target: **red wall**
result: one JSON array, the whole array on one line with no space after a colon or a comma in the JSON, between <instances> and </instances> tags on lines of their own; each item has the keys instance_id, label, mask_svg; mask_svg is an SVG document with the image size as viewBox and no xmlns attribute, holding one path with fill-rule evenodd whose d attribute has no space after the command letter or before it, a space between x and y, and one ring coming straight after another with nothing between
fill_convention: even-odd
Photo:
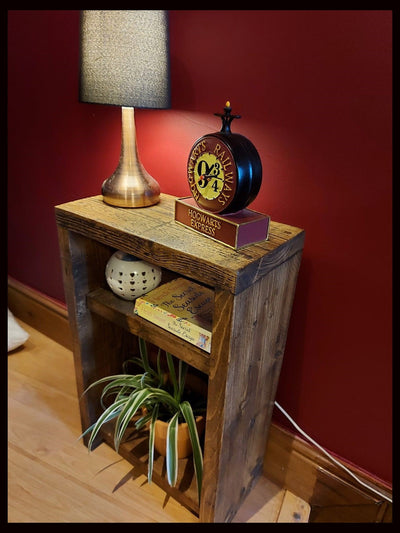
<instances>
[{"instance_id":1,"label":"red wall","mask_svg":"<svg viewBox=\"0 0 400 533\"><path fill-rule=\"evenodd\" d=\"M298 283L277 400L314 439L331 451L384 480L391 481L392 405L391 387L392 289L392 191L391 100L392 73L391 50L392 20L391 11L171 11L170 19L172 110L136 112L139 149L144 166L157 178L164 193L189 195L185 172L187 155L194 141L204 133L219 130L219 119L212 114L221 111L227 98L242 119L233 123L233 130L248 136L260 152L264 171L262 188L251 208L270 214L275 220L306 228L306 242ZM79 15L77 11L9 11L8 118L8 273L16 279L62 302L64 298L53 205L100 193L101 182L112 173L118 161L120 140L120 111L116 108L78 103ZM276 421L288 425L277 412Z\"/></svg>"}]
</instances>

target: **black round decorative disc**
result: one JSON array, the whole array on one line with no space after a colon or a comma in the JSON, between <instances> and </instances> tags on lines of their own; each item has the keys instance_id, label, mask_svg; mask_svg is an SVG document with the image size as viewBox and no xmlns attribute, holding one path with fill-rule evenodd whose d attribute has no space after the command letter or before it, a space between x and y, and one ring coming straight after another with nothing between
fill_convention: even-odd
<instances>
[{"instance_id":1,"label":"black round decorative disc","mask_svg":"<svg viewBox=\"0 0 400 533\"><path fill-rule=\"evenodd\" d=\"M230 106L228 101L224 109L225 114L221 116L223 124L221 131L205 135L196 141L190 152L187 167L188 180L191 192L198 205L202 208L213 213L225 214L238 212L248 206L256 197L260 189L262 178L262 165L258 152L252 143L244 136L230 131L230 124L233 118L241 118L230 114Z\"/></svg>"}]
</instances>

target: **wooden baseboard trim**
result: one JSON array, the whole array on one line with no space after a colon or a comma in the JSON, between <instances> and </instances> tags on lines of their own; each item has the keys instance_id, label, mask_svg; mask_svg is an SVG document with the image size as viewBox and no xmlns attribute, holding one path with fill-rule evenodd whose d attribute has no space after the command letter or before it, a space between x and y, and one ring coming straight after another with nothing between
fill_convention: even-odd
<instances>
[{"instance_id":1,"label":"wooden baseboard trim","mask_svg":"<svg viewBox=\"0 0 400 533\"><path fill-rule=\"evenodd\" d=\"M35 290L8 276L8 307L13 314L21 320L65 347L72 350L72 342L66 306Z\"/></svg>"},{"instance_id":2,"label":"wooden baseboard trim","mask_svg":"<svg viewBox=\"0 0 400 533\"><path fill-rule=\"evenodd\" d=\"M264 460L264 475L279 486L288 490L311 505L310 522L392 522L392 505L384 499L358 484L353 478L333 463L318 450L303 439L272 422ZM66 306L42 294L9 277L8 282L8 307L15 316L65 347L72 350L72 342ZM388 497L392 499L392 490L388 485L351 465L344 464L363 481Z\"/></svg>"},{"instance_id":3,"label":"wooden baseboard trim","mask_svg":"<svg viewBox=\"0 0 400 533\"><path fill-rule=\"evenodd\" d=\"M300 437L273 423L271 427L264 460L264 473L266 477L280 486L289 490L311 505L310 522L392 522L392 504L361 485L342 469L330 460L316 448ZM362 481L392 500L392 489L387 484L339 458L339 461Z\"/></svg>"}]
</instances>

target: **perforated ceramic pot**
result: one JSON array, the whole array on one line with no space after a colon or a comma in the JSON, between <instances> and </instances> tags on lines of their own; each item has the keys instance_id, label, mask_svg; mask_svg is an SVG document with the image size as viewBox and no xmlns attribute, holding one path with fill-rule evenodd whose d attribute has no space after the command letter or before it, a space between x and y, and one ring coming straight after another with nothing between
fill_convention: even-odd
<instances>
[{"instance_id":1,"label":"perforated ceramic pot","mask_svg":"<svg viewBox=\"0 0 400 533\"><path fill-rule=\"evenodd\" d=\"M161 280L161 268L121 251L117 251L110 258L106 266L105 273L107 282L111 290L118 296L126 300L134 300L138 297L152 290L158 286Z\"/></svg>"}]
</instances>

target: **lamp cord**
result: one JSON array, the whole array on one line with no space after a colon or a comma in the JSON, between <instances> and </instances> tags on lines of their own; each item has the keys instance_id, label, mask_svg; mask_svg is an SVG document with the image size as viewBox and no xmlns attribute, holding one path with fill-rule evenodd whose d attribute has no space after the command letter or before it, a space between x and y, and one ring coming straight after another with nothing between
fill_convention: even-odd
<instances>
[{"instance_id":1,"label":"lamp cord","mask_svg":"<svg viewBox=\"0 0 400 533\"><path fill-rule=\"evenodd\" d=\"M331 460L331 461L344 470L361 485L373 492L380 497L392 503L392 499L386 495L380 492L363 481L350 470L335 458L313 439L303 430L297 424L290 416L280 405L279 403L275 401L276 406L286 417L297 430L309 441Z\"/></svg>"}]
</instances>

